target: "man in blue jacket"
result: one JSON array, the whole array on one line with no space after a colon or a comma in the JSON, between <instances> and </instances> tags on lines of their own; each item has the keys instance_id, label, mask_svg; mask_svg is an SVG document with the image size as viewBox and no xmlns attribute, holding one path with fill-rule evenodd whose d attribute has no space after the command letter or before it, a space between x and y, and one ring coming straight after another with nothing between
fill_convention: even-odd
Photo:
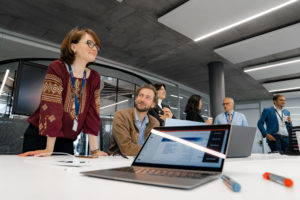
<instances>
[{"instance_id":1,"label":"man in blue jacket","mask_svg":"<svg viewBox=\"0 0 300 200\"><path fill-rule=\"evenodd\" d=\"M281 95L282 94L278 94L274 96L273 95L273 100L274 106L267 108L264 109L260 118L257 124L259 129L261 132L263 136L267 138L267 142L272 152L286 152L288 147L288 134L290 129L292 125L289 111L283 108L285 105L285 96ZM265 130L264 123L266 123L267 130Z\"/></svg>"}]
</instances>

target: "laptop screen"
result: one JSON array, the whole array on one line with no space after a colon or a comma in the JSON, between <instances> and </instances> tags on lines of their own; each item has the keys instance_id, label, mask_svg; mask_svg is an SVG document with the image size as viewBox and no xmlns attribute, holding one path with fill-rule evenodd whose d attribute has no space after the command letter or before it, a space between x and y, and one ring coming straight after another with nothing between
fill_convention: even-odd
<instances>
[{"instance_id":1,"label":"laptop screen","mask_svg":"<svg viewBox=\"0 0 300 200\"><path fill-rule=\"evenodd\" d=\"M132 165L139 166L147 166L169 168L199 170L218 171L222 170L224 159L207 153L187 144L183 144L177 141L152 133L151 133ZM211 126L200 126L178 127L166 127L154 128L157 130L165 134L173 136L209 149L225 154L229 137L230 127L229 125L213 125Z\"/></svg>"}]
</instances>

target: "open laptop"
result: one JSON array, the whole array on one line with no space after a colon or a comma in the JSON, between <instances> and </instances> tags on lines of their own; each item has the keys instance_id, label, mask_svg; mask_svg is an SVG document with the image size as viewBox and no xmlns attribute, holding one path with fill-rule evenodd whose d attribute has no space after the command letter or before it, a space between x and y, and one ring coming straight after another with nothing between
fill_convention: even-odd
<instances>
[{"instance_id":1,"label":"open laptop","mask_svg":"<svg viewBox=\"0 0 300 200\"><path fill-rule=\"evenodd\" d=\"M229 141L227 154L227 158L238 158L250 156L251 154L252 149L254 140L256 133L256 127L250 127L238 126L232 125L231 128L230 138Z\"/></svg>"},{"instance_id":2,"label":"open laptop","mask_svg":"<svg viewBox=\"0 0 300 200\"><path fill-rule=\"evenodd\" d=\"M102 170L89 171L80 173L88 176L131 182L160 186L184 189L190 189L218 178L221 174L224 163L224 158L214 156L190 146L177 142L167 137L163 137L152 131L130 167L126 167ZM228 139L230 134L230 125L212 125L208 126L172 127L161 127L154 129L168 135L175 136L186 141L205 147L225 156L227 148Z\"/></svg>"},{"instance_id":3,"label":"open laptop","mask_svg":"<svg viewBox=\"0 0 300 200\"><path fill-rule=\"evenodd\" d=\"M238 158L247 157L251 155L253 144L256 133L256 127L250 127L238 126L232 125L229 142L227 154L228 159L229 158ZM166 121L165 126L190 126L201 125L205 125L205 123L186 120L172 119L167 118Z\"/></svg>"}]
</instances>

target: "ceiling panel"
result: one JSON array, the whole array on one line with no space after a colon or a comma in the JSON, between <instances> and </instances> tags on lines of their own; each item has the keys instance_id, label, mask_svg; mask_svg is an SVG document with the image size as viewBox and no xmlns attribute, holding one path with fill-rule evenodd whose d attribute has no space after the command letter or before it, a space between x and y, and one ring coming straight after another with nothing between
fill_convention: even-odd
<instances>
[{"instance_id":1,"label":"ceiling panel","mask_svg":"<svg viewBox=\"0 0 300 200\"><path fill-rule=\"evenodd\" d=\"M216 49L215 48L215 52L226 59L235 64L238 63L251 60L290 50L295 49L300 47L300 23L298 23L293 25L264 34L239 42Z\"/></svg>"},{"instance_id":2,"label":"ceiling panel","mask_svg":"<svg viewBox=\"0 0 300 200\"><path fill-rule=\"evenodd\" d=\"M246 72L252 77L257 80L265 79L270 78L277 77L294 74L296 73L300 73L300 57L297 57L297 58L282 60L277 62L272 62L267 64L254 66L253 67L245 68ZM250 71L252 69L256 69L254 68L262 68L258 70L256 70ZM287 63L283 65L280 64L283 63ZM249 70L249 71L248 73L247 70Z\"/></svg>"},{"instance_id":3,"label":"ceiling panel","mask_svg":"<svg viewBox=\"0 0 300 200\"><path fill-rule=\"evenodd\" d=\"M283 3L288 2L288 0L266 0L262 1L244 0L228 0L224 1L216 0L191 0L159 18L158 17L158 21L163 24L192 39L205 35L209 33L237 22L241 20L245 19Z\"/></svg>"},{"instance_id":4,"label":"ceiling panel","mask_svg":"<svg viewBox=\"0 0 300 200\"><path fill-rule=\"evenodd\" d=\"M270 83L266 83L262 85L270 92L276 92L276 90L281 90L279 91L284 90L286 91L291 90L300 89L300 79L294 79L290 80L280 81Z\"/></svg>"}]
</instances>

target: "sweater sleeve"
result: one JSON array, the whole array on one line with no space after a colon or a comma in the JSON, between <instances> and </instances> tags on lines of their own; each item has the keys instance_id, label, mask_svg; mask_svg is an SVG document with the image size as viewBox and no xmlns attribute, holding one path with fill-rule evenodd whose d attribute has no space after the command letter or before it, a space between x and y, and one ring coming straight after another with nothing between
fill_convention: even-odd
<instances>
[{"instance_id":1,"label":"sweater sleeve","mask_svg":"<svg viewBox=\"0 0 300 200\"><path fill-rule=\"evenodd\" d=\"M83 128L83 132L87 134L91 134L97 136L99 136L98 135L100 128L100 77L98 73L96 71L96 78L94 79L95 83L92 93L93 96L89 106Z\"/></svg>"},{"instance_id":2,"label":"sweater sleeve","mask_svg":"<svg viewBox=\"0 0 300 200\"><path fill-rule=\"evenodd\" d=\"M39 114L39 134L41 135L53 137L63 137L62 125L63 109L62 97L63 87L62 76L61 72L58 68L57 63L51 63L47 71L45 78L42 92L41 96L41 100Z\"/></svg>"}]
</instances>

